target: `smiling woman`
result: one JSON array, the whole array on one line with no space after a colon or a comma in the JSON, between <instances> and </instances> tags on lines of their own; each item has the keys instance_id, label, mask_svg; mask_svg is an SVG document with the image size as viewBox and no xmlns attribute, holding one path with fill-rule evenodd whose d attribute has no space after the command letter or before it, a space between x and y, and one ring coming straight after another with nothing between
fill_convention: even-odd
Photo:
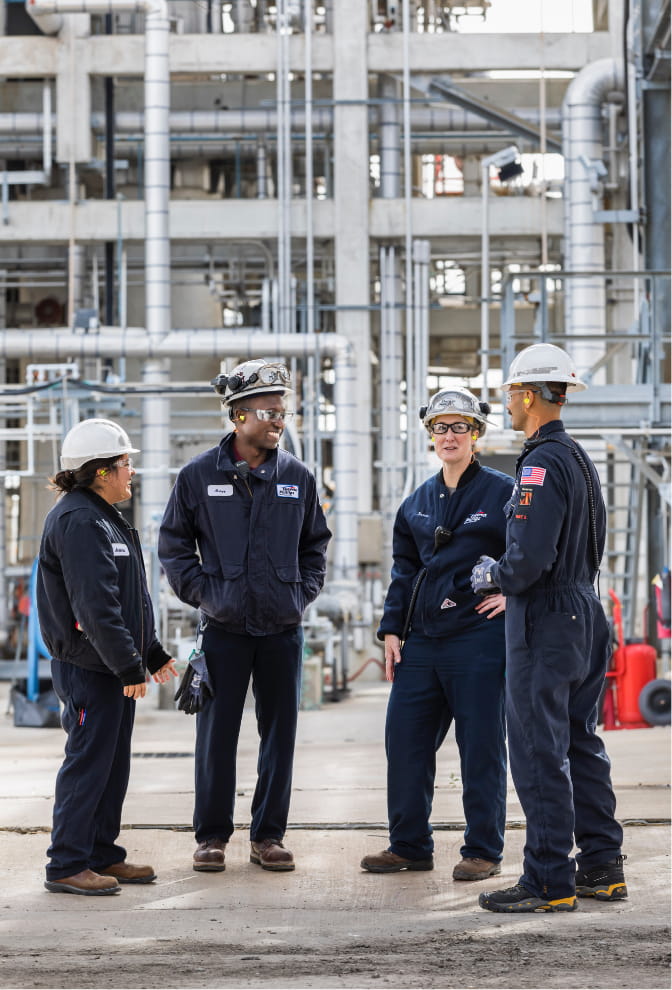
<instances>
[{"instance_id":1,"label":"smiling woman","mask_svg":"<svg viewBox=\"0 0 672 990\"><path fill-rule=\"evenodd\" d=\"M36 597L42 635L52 657L52 682L63 707L62 724L68 735L65 758L56 782L52 836L45 885L50 892L103 896L120 892L119 883L148 883L155 879L154 868L126 863L126 850L117 844L130 766L130 748L136 700L145 696L148 670L159 684L176 675L174 663L155 637L152 603L149 598L139 537L113 505L131 497L131 480L135 472L129 454L138 452L120 426L110 420L90 419L75 425L64 438L60 470L51 481L52 489L62 494L46 518L40 549Z\"/></svg>"},{"instance_id":2,"label":"smiling woman","mask_svg":"<svg viewBox=\"0 0 672 990\"><path fill-rule=\"evenodd\" d=\"M433 802L436 754L453 720L460 755L466 828L460 862L454 866L453 880L478 881L499 873L504 839L506 764L504 729L504 598L494 589L480 600L472 594L467 577L480 554L496 555L505 544L504 504L510 497L514 479L478 464L475 444L485 431L490 406L462 387L440 390L419 413L441 463L441 471L420 486L400 506L394 525L392 577L377 638L385 642L386 677L392 683L385 730L388 776L389 849L364 857L360 866L373 874L433 869L433 842L429 820Z\"/></svg>"}]
</instances>

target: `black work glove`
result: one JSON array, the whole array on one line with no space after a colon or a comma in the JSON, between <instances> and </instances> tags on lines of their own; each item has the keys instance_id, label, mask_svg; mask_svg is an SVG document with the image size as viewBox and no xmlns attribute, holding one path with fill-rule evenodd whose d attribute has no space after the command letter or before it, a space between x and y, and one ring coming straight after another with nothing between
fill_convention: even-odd
<instances>
[{"instance_id":1,"label":"black work glove","mask_svg":"<svg viewBox=\"0 0 672 990\"><path fill-rule=\"evenodd\" d=\"M188 714L195 714L202 710L206 700L213 698L214 694L207 669L205 654L200 650L193 650L189 658L188 664L174 698L178 703L177 708Z\"/></svg>"}]
</instances>

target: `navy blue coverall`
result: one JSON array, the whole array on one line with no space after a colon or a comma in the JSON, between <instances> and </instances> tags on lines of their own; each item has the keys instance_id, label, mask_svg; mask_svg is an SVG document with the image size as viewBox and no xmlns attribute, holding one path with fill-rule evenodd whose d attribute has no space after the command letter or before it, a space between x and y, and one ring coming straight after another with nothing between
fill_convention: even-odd
<instances>
[{"instance_id":1,"label":"navy blue coverall","mask_svg":"<svg viewBox=\"0 0 672 990\"><path fill-rule=\"evenodd\" d=\"M507 551L491 569L493 581L506 596L507 688L507 725L511 773L528 823L521 884L538 898L564 898L575 894L575 863L570 854L576 840L578 865L586 871L621 854L622 830L615 818L615 799L610 778L610 764L602 741L596 734L597 706L610 654L610 638L606 617L593 586L605 542L606 514L597 473L588 455L567 435L560 419L543 425L525 444L518 462L515 488L507 510ZM588 468L592 484L595 526L591 535L589 487L571 448L578 448Z\"/></svg>"},{"instance_id":2,"label":"navy blue coverall","mask_svg":"<svg viewBox=\"0 0 672 990\"><path fill-rule=\"evenodd\" d=\"M194 828L197 842L218 838L227 842L233 831L236 784L236 753L244 703L251 676L260 741L257 783L252 803L251 841L283 838L289 811L295 739L300 696L303 636L300 624L305 608L316 598L324 583L327 545L330 536L318 498L314 476L294 455L276 449L245 479L235 465L234 434L229 434L215 447L193 458L179 473L166 508L159 535L159 556L171 586L181 600L201 610L202 646L215 695L197 716Z\"/></svg>"},{"instance_id":3,"label":"navy blue coverall","mask_svg":"<svg viewBox=\"0 0 672 990\"><path fill-rule=\"evenodd\" d=\"M453 493L446 487L441 472L427 480L400 505L394 525L392 577L377 638L393 633L401 638L418 575L426 568L412 614L411 630L402 649L402 662L396 667L388 706L385 735L388 764L387 789L391 852L410 860L430 859L434 847L430 822L434 791L437 752L453 720L460 757L466 825L462 857L501 861L505 827L506 771L504 704L505 639L503 614L490 619L474 610L478 600L471 590L469 577L474 561L482 554L497 556L504 550L506 526L504 507L511 495L513 479L476 461L467 467ZM434 552L434 531L439 525L453 533L449 542Z\"/></svg>"},{"instance_id":4,"label":"navy blue coverall","mask_svg":"<svg viewBox=\"0 0 672 990\"><path fill-rule=\"evenodd\" d=\"M136 701L123 695L123 686L145 682L146 670L153 674L171 660L155 636L153 610L148 591L138 534L115 508L90 489L76 489L60 498L47 516L41 542L36 588L37 609L43 638L53 658L51 665L53 686L63 705L62 723L67 735L65 758L57 776L47 880L56 881L90 868L94 873L125 860L126 850L116 843L120 830L122 809L130 773L131 741Z\"/></svg>"}]
</instances>

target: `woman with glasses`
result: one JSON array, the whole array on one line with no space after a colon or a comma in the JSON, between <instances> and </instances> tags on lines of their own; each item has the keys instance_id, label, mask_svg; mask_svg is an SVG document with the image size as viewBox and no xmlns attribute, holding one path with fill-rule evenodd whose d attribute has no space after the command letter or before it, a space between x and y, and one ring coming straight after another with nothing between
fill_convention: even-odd
<instances>
[{"instance_id":1,"label":"woman with glasses","mask_svg":"<svg viewBox=\"0 0 672 990\"><path fill-rule=\"evenodd\" d=\"M63 705L62 723L67 735L65 759L57 777L46 887L51 892L90 895L117 894L121 883L149 883L156 878L152 867L126 863L126 850L117 843L130 768L131 739L136 700L145 696L148 671L159 684L177 675L174 664L157 639L138 534L114 506L130 498L134 470L130 454L137 453L124 430L111 420L93 419L80 422L64 437L60 470L51 481L51 488L61 496L46 518L40 548L36 595L42 636L52 656L51 671L54 688Z\"/></svg>"},{"instance_id":2,"label":"woman with glasses","mask_svg":"<svg viewBox=\"0 0 672 990\"><path fill-rule=\"evenodd\" d=\"M420 412L442 468L401 503L394 525L392 576L377 637L385 642L386 677L392 684L386 722L387 786L390 845L384 852L364 857L361 868L376 873L433 869L432 809L437 753L453 721L460 756L463 806L466 824L460 862L454 866L453 880L481 880L500 873L504 836L506 789L506 763L504 709L504 598L496 591L479 599L470 587L471 568L482 553L497 557L485 548L504 549L506 534L504 507L511 496L513 479L478 462L475 454L476 442L485 432L489 407L464 388L440 390Z\"/></svg>"}]
</instances>

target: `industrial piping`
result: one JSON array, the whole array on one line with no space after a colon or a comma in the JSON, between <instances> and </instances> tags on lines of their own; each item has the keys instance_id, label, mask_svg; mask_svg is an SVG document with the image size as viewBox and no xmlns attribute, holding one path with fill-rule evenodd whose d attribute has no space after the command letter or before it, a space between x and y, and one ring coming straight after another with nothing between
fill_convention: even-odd
<instances>
[{"instance_id":1,"label":"industrial piping","mask_svg":"<svg viewBox=\"0 0 672 990\"><path fill-rule=\"evenodd\" d=\"M565 267L569 271L586 271L605 272L604 225L594 219L594 211L599 202L599 176L603 153L601 106L610 92L623 89L623 72L619 61L607 58L593 62L582 69L569 85L563 103L563 154L566 168L564 207ZM603 336L606 332L606 294L604 278L568 279L565 285L565 321L568 334L595 335ZM584 377L604 353L604 340L594 344L584 340L573 347L572 352L580 374Z\"/></svg>"},{"instance_id":2,"label":"industrial piping","mask_svg":"<svg viewBox=\"0 0 672 990\"><path fill-rule=\"evenodd\" d=\"M103 327L99 332L84 334L63 332L57 328L35 331L9 329L0 334L0 359L21 357L33 360L84 360L94 358L134 358L149 362L161 362L171 358L209 357L218 362L228 355L248 358L278 355L286 357L314 358L317 352L332 357L334 372L334 400L336 427L334 438L334 533L332 567L333 580L344 582L356 581L358 568L357 524L357 456L355 434L355 398L356 380L353 348L347 338L333 333L311 334L278 334L238 329L234 331L192 329L175 330L160 338L141 328L121 328ZM168 474L169 464L158 464L147 458L144 443L147 428L143 421L143 497L149 481Z\"/></svg>"},{"instance_id":3,"label":"industrial piping","mask_svg":"<svg viewBox=\"0 0 672 990\"><path fill-rule=\"evenodd\" d=\"M169 210L170 184L170 142L169 119L170 102L169 39L170 27L166 0L26 0L26 10L42 27L54 34L60 30L60 15L75 13L103 14L129 10L143 12L145 16L145 90L144 97L145 153L145 320L149 339L158 344L171 329ZM168 398L158 395L143 399L142 408L143 431L142 446L148 472L143 494L141 527L145 539L149 540L158 523L169 492L169 466L170 454L169 421L170 406ZM168 384L170 380L170 363L166 359L148 358L143 368L143 380L148 384Z\"/></svg>"}]
</instances>

